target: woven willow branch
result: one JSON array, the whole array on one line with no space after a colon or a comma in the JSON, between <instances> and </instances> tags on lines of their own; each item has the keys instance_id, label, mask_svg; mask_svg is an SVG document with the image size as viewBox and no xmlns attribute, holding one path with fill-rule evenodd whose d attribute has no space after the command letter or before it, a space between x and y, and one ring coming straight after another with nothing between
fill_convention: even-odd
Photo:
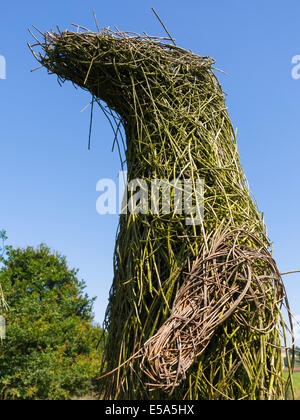
<instances>
[{"instance_id":1,"label":"woven willow branch","mask_svg":"<svg viewBox=\"0 0 300 420\"><path fill-rule=\"evenodd\" d=\"M175 178L205 182L204 218L200 226L186 226L184 214L177 214L173 206L169 214L121 214L114 259L114 278L105 320L107 335L102 372L113 372L102 380L103 398L146 399L172 398L177 399L283 399L289 382L284 379L281 351L281 333L286 340L286 329L280 310L280 304L284 298L282 283L275 264L268 250L270 245L263 220L251 195L240 163L234 130L227 112L224 95L213 70L214 60L208 57L201 57L187 50L171 44L173 39L159 38L105 29L101 33L81 32L79 25L76 32L41 33L31 49L39 63L57 76L60 82L68 80L90 92L110 120L122 160L126 160L129 180L142 179L149 183L154 179L171 181ZM134 355L144 348L143 364Z\"/></svg>"}]
</instances>

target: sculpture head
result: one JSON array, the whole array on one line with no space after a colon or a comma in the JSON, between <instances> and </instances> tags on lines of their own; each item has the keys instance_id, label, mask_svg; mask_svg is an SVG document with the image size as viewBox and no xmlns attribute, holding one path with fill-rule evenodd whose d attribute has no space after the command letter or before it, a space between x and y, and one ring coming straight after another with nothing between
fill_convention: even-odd
<instances>
[{"instance_id":1,"label":"sculpture head","mask_svg":"<svg viewBox=\"0 0 300 420\"><path fill-rule=\"evenodd\" d=\"M153 92L158 91L160 95L156 95L156 107L167 107L174 108L174 103L170 104L170 98L181 103L184 97L190 102L191 84L196 88L202 87L203 94L208 94L205 85L210 85L210 95L212 83L207 83L207 78L214 78L216 90L220 95L220 88L210 66L215 62L211 58L198 56L189 51L167 43L158 38L145 36L130 36L126 33L114 32L106 29L102 33L94 33L90 32L80 33L70 32L52 33L46 32L43 41L39 43L43 51L39 54L38 61L52 73L57 74L61 80L69 80L106 102L108 106L126 120L132 114L136 114L137 110L144 113L153 113ZM157 102L158 96L161 102Z\"/></svg>"}]
</instances>

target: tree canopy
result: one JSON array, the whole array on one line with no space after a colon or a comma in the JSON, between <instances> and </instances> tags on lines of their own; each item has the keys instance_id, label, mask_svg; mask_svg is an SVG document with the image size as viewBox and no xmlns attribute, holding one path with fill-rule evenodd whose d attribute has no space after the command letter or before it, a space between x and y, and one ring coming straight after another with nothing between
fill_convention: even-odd
<instances>
[{"instance_id":1,"label":"tree canopy","mask_svg":"<svg viewBox=\"0 0 300 420\"><path fill-rule=\"evenodd\" d=\"M94 299L90 299L84 292L86 284L77 278L77 270L69 269L65 258L57 253L52 253L47 246L43 245L36 249L29 247L25 249L8 248L0 273L0 281L9 309L5 315L7 328L6 333L7 339L0 344L0 399L67 399L79 397L94 391L94 379L97 375L100 363L100 353L101 329L93 324L93 315L92 311Z\"/></svg>"}]
</instances>

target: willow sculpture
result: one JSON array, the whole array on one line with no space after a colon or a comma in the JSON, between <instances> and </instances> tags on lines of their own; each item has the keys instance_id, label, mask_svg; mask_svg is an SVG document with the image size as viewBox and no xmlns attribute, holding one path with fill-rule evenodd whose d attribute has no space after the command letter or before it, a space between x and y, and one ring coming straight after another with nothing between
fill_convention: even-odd
<instances>
[{"instance_id":1,"label":"willow sculpture","mask_svg":"<svg viewBox=\"0 0 300 420\"><path fill-rule=\"evenodd\" d=\"M74 32L45 33L31 48L39 63L63 82L68 80L90 92L93 98L111 118L116 137L121 146L122 126L126 136L124 143L129 186L132 180L141 180L149 185L154 180L166 180L171 192L170 209L168 213L155 203L155 211L142 212L141 203L135 203L135 211L125 211L121 214L114 258L114 278L105 319L106 339L101 385L105 399L284 399L288 383L284 378L281 351L282 318L281 307L286 298L283 284L275 262L272 257L263 219L251 197L239 159L235 133L227 112L224 95L213 71L214 61L208 57L201 57L175 45L172 39L144 36L105 29L101 32L79 31ZM201 180L204 184L204 212L192 215L192 223L187 223L187 214L176 210L174 179L189 182L193 191ZM193 206L198 207L197 197L193 196Z\"/></svg>"}]
</instances>

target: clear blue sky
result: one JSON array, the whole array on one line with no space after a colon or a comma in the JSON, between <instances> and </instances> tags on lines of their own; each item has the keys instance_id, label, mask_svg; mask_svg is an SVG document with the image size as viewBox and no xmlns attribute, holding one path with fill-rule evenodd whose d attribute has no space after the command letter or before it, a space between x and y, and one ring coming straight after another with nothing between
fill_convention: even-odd
<instances>
[{"instance_id":1,"label":"clear blue sky","mask_svg":"<svg viewBox=\"0 0 300 420\"><path fill-rule=\"evenodd\" d=\"M291 77L292 57L300 53L299 19L300 11L300 0L211 0L207 2L196 0L183 1L103 0L70 0L45 2L29 0L2 2L0 10L0 55L5 57L7 64L7 80L0 80L0 154L1 158L0 229L7 229L9 243L15 246L37 245L43 242L66 255L71 266L80 268L80 277L87 282L89 295L98 297L95 307L96 320L102 322L112 278L112 259L118 216L101 216L96 213L96 183L101 178L116 178L120 167L117 151L111 153L113 137L108 123L99 110L95 114L91 152L87 150L89 119L89 112L80 112L90 100L89 95L66 83L61 89L54 76L49 77L44 69L31 73L36 64L26 44L30 39L27 29L33 24L44 31L58 26L62 29L71 28L73 22L94 29L92 10L95 9L101 27L117 25L120 29L159 35L164 32L149 8L154 7L164 20L179 45L188 48L201 55L210 55L217 60L216 66L227 73L219 78L228 97L227 103L234 126L238 129L238 140L241 159L252 191L265 215L270 237L274 244L274 253L281 271L300 269L299 249L300 227L299 221L300 199L300 132L299 128L300 106L300 81ZM300 274L284 277L294 315L300 315Z\"/></svg>"}]
</instances>

